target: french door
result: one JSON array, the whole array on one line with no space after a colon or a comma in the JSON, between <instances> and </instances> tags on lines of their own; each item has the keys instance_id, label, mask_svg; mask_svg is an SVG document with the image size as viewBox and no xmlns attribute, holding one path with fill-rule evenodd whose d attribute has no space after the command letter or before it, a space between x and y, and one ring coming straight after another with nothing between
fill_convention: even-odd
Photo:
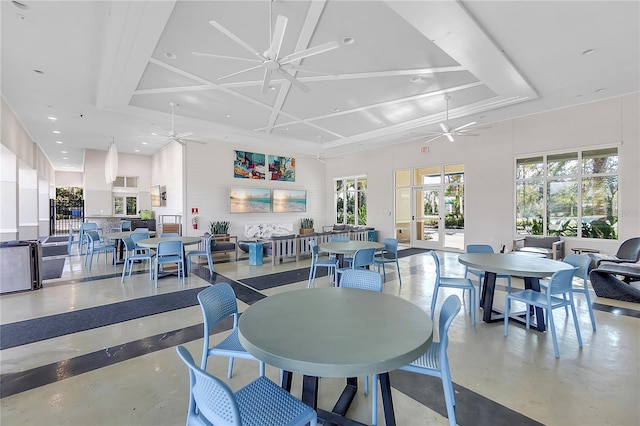
<instances>
[{"instance_id":1,"label":"french door","mask_svg":"<svg viewBox=\"0 0 640 426\"><path fill-rule=\"evenodd\" d=\"M413 187L412 207L413 211L412 216L412 238L411 245L415 247L431 249L438 249L443 247L444 237L444 213L442 209L444 202L443 192L440 185L434 186Z\"/></svg>"}]
</instances>

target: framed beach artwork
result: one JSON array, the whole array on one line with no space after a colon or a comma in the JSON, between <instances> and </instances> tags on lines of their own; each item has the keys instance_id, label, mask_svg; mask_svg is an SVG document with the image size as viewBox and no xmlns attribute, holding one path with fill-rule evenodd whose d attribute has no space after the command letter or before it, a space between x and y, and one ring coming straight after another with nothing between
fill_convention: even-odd
<instances>
[{"instance_id":1,"label":"framed beach artwork","mask_svg":"<svg viewBox=\"0 0 640 426\"><path fill-rule=\"evenodd\" d=\"M295 182L295 158L291 157L285 157L273 155L268 155L268 167L270 180L281 181Z\"/></svg>"},{"instance_id":2,"label":"framed beach artwork","mask_svg":"<svg viewBox=\"0 0 640 426\"><path fill-rule=\"evenodd\" d=\"M266 167L265 154L242 151L235 150L234 169L234 178L255 179L263 180L266 179L267 168Z\"/></svg>"},{"instance_id":3,"label":"framed beach artwork","mask_svg":"<svg viewBox=\"0 0 640 426\"><path fill-rule=\"evenodd\" d=\"M271 210L271 194L269 188L230 187L230 213L269 213Z\"/></svg>"},{"instance_id":4,"label":"framed beach artwork","mask_svg":"<svg viewBox=\"0 0 640 426\"><path fill-rule=\"evenodd\" d=\"M300 190L273 189L272 198L272 209L274 213L287 212L306 212L306 190Z\"/></svg>"}]
</instances>

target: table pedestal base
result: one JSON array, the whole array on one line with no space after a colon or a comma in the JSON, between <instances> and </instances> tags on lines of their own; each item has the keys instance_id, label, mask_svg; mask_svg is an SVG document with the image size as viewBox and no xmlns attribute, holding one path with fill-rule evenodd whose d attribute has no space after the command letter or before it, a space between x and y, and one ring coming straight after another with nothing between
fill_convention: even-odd
<instances>
[{"instance_id":1,"label":"table pedestal base","mask_svg":"<svg viewBox=\"0 0 640 426\"><path fill-rule=\"evenodd\" d=\"M331 412L326 411L317 407L318 387L319 381L318 377L304 375L303 380L302 401L314 409L317 413L319 423L328 426L336 425L347 426L362 426L366 425L346 417L347 412L358 391L357 378L348 378L346 385L334 407ZM379 377L385 417L385 423L389 426L395 426L395 415L394 413L390 382L388 373L380 373ZM283 371L282 387L289 392L291 391L292 373L287 371ZM377 383L372 383L372 386L377 386ZM377 404L377 400L371 402Z\"/></svg>"},{"instance_id":2,"label":"table pedestal base","mask_svg":"<svg viewBox=\"0 0 640 426\"><path fill-rule=\"evenodd\" d=\"M495 289L496 273L486 271L485 274L481 300L481 305L483 309L483 321L489 323L493 322L504 321L504 312L493 308L493 302ZM536 327L530 327L542 332L546 329L545 324L544 309L535 306ZM534 277L524 277L525 289L531 289L535 291L540 291L539 279ZM522 316L526 313L513 313L509 318L516 322L526 326L526 321ZM530 307L532 315L534 308Z\"/></svg>"}]
</instances>

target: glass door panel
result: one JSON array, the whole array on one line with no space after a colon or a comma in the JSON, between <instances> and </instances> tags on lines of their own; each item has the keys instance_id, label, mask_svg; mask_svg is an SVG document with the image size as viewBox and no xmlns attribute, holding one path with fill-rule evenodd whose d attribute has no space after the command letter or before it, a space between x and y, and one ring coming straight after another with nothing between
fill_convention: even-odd
<instances>
[{"instance_id":1,"label":"glass door panel","mask_svg":"<svg viewBox=\"0 0 640 426\"><path fill-rule=\"evenodd\" d=\"M412 246L424 248L442 248L443 234L443 222L441 214L442 198L442 193L439 187L414 188L414 207L412 241Z\"/></svg>"}]
</instances>

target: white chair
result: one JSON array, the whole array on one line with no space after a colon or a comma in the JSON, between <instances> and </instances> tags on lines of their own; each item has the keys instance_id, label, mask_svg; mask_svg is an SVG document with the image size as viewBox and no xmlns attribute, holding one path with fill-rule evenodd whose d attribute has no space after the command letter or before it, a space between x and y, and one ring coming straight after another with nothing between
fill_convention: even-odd
<instances>
[{"instance_id":1,"label":"white chair","mask_svg":"<svg viewBox=\"0 0 640 426\"><path fill-rule=\"evenodd\" d=\"M453 320L458 313L461 307L460 299L455 295L450 295L445 301L440 312L438 323L439 338L440 342L433 342L427 351L421 356L410 364L400 368L402 370L431 376L440 378L443 386L446 408L450 426L456 426L455 409L455 396L447 354L448 340L448 331Z\"/></svg>"},{"instance_id":2,"label":"white chair","mask_svg":"<svg viewBox=\"0 0 640 426\"><path fill-rule=\"evenodd\" d=\"M476 295L474 286L470 279L458 277L442 277L440 271L440 262L437 253L434 251L429 251L434 261L435 265L436 281L435 279L434 290L431 303L431 315L432 319L434 316L438 291L441 288L448 288L461 289L464 291L468 290L470 293L469 309L472 317L472 324L476 325L476 306L475 299Z\"/></svg>"}]
</instances>

